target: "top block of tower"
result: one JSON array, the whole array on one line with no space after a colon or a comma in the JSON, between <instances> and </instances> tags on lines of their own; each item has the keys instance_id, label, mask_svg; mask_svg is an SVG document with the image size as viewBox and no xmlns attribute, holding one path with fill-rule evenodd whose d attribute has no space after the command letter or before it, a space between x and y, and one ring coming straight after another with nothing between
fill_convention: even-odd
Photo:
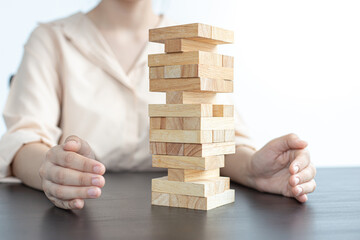
<instances>
[{"instance_id":1,"label":"top block of tower","mask_svg":"<svg viewBox=\"0 0 360 240\"><path fill-rule=\"evenodd\" d=\"M178 39L186 39L204 42L217 45L220 44L226 44L233 43L234 39L234 33L231 31L216 27L204 24L196 23L192 23L194 24L189 24L173 26L153 29L150 29L149 34L149 41L152 42L163 43L167 40Z\"/></svg>"}]
</instances>

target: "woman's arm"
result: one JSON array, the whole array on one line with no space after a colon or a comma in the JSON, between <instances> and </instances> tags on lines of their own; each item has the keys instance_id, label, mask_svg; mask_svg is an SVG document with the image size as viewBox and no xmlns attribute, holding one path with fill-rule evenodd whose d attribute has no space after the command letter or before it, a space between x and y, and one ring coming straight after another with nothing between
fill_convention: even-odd
<instances>
[{"instance_id":1,"label":"woman's arm","mask_svg":"<svg viewBox=\"0 0 360 240\"><path fill-rule=\"evenodd\" d=\"M24 184L36 189L42 190L41 183L40 175L39 174L39 170L41 165L45 159L46 153L50 148L46 145L42 143L37 142L33 143L26 144L22 147L19 150L15 156L12 165L12 171L14 175L20 179Z\"/></svg>"},{"instance_id":2,"label":"woman's arm","mask_svg":"<svg viewBox=\"0 0 360 240\"><path fill-rule=\"evenodd\" d=\"M225 167L221 169L221 175L223 175L231 177L231 180L246 186L250 187L255 188L255 185L252 178L250 174L251 160L256 151L253 149L249 147L245 146L237 146L236 150L236 154L228 155L226 155Z\"/></svg>"}]
</instances>

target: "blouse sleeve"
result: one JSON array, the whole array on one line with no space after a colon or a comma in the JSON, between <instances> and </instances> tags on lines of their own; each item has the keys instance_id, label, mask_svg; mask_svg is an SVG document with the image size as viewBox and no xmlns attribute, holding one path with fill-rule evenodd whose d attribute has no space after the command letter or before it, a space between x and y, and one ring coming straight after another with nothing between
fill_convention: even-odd
<instances>
[{"instance_id":1,"label":"blouse sleeve","mask_svg":"<svg viewBox=\"0 0 360 240\"><path fill-rule=\"evenodd\" d=\"M250 138L249 131L246 125L241 116L236 109L236 104L234 107L234 112L235 132L235 141L236 147L240 147L243 146L248 147L254 150L256 150L257 149L255 144L253 140ZM234 100L233 102L232 94L226 93L220 93L222 94L217 94L217 103L222 104L234 105Z\"/></svg>"},{"instance_id":2,"label":"blouse sleeve","mask_svg":"<svg viewBox=\"0 0 360 240\"><path fill-rule=\"evenodd\" d=\"M57 53L55 36L49 26L43 25L39 25L32 33L28 41L24 47L24 54L19 68L12 82L8 98L4 110L3 115L7 129L6 133L2 137L0 141L0 178L5 177L10 175L10 165L16 153L24 144L32 142L41 142L51 147L57 144L61 134L61 131L59 127L61 95L61 86L59 82L58 68L59 56Z\"/></svg>"}]
</instances>

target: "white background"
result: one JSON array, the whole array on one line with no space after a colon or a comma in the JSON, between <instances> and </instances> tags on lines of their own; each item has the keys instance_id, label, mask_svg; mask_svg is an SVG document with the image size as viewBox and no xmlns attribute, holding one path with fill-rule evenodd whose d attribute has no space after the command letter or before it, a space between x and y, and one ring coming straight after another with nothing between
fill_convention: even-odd
<instances>
[{"instance_id":1,"label":"white background","mask_svg":"<svg viewBox=\"0 0 360 240\"><path fill-rule=\"evenodd\" d=\"M192 0L180 1L158 0L153 3L156 12L162 12L179 23L201 22L235 30L236 44L219 49L224 53L235 56L235 70L236 82L234 96L237 108L245 120L256 143L261 146L271 139L290 132L296 133L308 142L313 161L316 166L360 166L359 148L360 122L360 2L344 0L304 0L300 1L286 0L259 1L215 0ZM98 0L13 0L2 2L0 10L0 111L3 109L8 91L8 77L17 70L23 51L23 45L37 22L51 20L69 15L79 10L86 11L92 8ZM5 124L0 121L0 134L5 133Z\"/></svg>"}]
</instances>

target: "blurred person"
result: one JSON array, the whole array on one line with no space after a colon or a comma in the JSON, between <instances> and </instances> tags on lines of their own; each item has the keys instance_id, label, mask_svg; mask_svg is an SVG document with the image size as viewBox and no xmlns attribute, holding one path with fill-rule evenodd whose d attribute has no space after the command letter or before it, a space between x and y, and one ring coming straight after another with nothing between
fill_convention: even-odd
<instances>
[{"instance_id":1,"label":"blurred person","mask_svg":"<svg viewBox=\"0 0 360 240\"><path fill-rule=\"evenodd\" d=\"M12 84L3 115L8 129L0 141L0 177L16 176L27 186L44 191L47 197L58 207L66 209L81 209L84 205L84 199L98 198L105 183L105 169L112 171L145 171L152 170L149 150L149 126L147 107L149 103L159 103L165 100L161 93L149 93L148 88L147 54L162 52L162 44L148 43L148 29L170 25L174 23L162 15L156 15L152 9L150 0L103 0L92 10L86 14L79 12L69 17L40 25L34 30L25 46L23 58ZM274 139L259 150L255 149L239 116L236 115L236 154L226 156L226 163L221 173L236 182L263 192L273 193L295 198L300 202L307 202L307 195L315 190L316 184L314 179L316 171L310 160L306 142L302 140L294 133Z\"/></svg>"}]
</instances>

